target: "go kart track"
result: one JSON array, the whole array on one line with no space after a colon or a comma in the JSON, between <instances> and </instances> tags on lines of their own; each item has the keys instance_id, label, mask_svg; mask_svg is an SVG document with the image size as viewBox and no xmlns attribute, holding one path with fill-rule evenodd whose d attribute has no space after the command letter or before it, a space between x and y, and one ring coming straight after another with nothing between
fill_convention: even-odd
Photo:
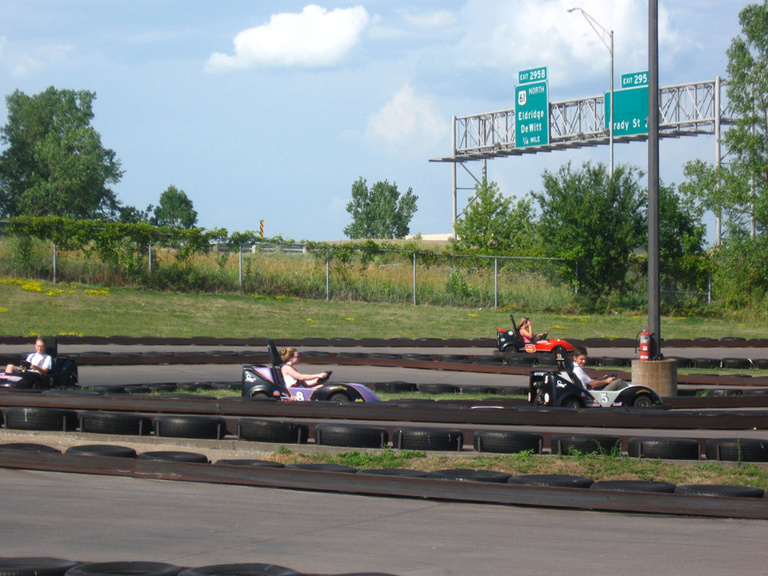
<instances>
[{"instance_id":1,"label":"go kart track","mask_svg":"<svg viewBox=\"0 0 768 576\"><path fill-rule=\"evenodd\" d=\"M333 368L334 374L378 388L486 389L485 401L380 402L362 403L257 401L247 398L204 399L192 394L148 396L140 392L201 387L239 388L242 366L267 361L262 341L71 341L61 338L60 350L77 358L81 384L97 391L3 392L0 399L5 424L0 443L34 443L51 449L0 449L0 478L10 493L8 517L21 519L38 507L57 518L67 510L54 494L77 506L102 508L99 494L110 494L103 503L105 520L123 498L144 525L190 491L205 496L188 511L175 503L173 515L188 527L181 532L197 547L195 554L171 533L158 533L143 545L153 559L195 565L199 553L208 563L251 562L256 558L314 574L348 573L352 570L398 574L450 574L458 566L472 569L462 551L470 544L485 552L480 563L492 574L507 574L510 561L530 575L590 564L594 555L567 544L567 533L587 526L605 538L642 531L681 541L667 531L674 523L696 556L660 542L652 551L636 539L611 544L624 560L600 563L614 574L634 574L652 555L678 574L697 574L719 554L717 546L704 552L694 544L711 529L723 533L716 523L728 518L728 551L742 551L735 574L761 573L763 545L747 537L768 518L768 499L724 486L707 496L666 485L593 483L589 478L544 478L521 485L494 471L446 470L426 476L373 474L342 467L266 467L257 458L283 444L298 452L398 449L435 449L435 455L470 456L508 448L525 437L544 458L586 444L617 445L631 457L697 460L732 458L734 438L761 457L768 424L768 384L760 377L695 379L684 385L691 395L666 400L662 408L543 409L494 393L499 387L524 389L532 367L504 363L493 351L493 342L419 342L277 341L301 348L306 362ZM99 562L130 557L132 536L117 523L70 522L73 532L85 536L77 557ZM256 527L204 543L193 526L202 513L210 521L249 527L246 510L273 534L301 534L318 549L282 547ZM689 343L676 349L694 358L721 356L746 358L751 366L767 355L764 346L734 346L728 341L707 348ZM570 556L545 555L529 541L526 555L509 542L509 534L526 543L528 533L560 540ZM411 518L388 535L389 546L400 547L397 558L372 552L392 512ZM35 533L53 546L43 554L72 558L73 541L36 524ZM111 414L140 421L145 428L132 434L98 431ZM17 554L40 556L40 549L14 531L3 541ZM284 434L280 422L290 422L297 442L263 441L265 421L271 434ZM26 420L49 422L53 410L57 429L27 430L16 428L20 412ZM588 342L591 351L628 360L633 350ZM344 528L350 521L358 525L353 538L362 545L349 547ZM27 341L5 344L2 350L18 357ZM157 501L137 483L150 483L166 500ZM695 397L693 392L702 389L722 391L719 396ZM596 511L635 514L609 514L607 520L589 520ZM360 515L367 508L375 526ZM326 530L337 536L318 540Z\"/></svg>"}]
</instances>

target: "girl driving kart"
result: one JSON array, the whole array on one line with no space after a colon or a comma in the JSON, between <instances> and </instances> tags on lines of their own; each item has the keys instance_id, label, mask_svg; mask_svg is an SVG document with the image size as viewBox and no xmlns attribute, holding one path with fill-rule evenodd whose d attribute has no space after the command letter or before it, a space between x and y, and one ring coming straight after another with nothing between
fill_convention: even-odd
<instances>
[{"instance_id":1,"label":"girl driving kart","mask_svg":"<svg viewBox=\"0 0 768 576\"><path fill-rule=\"evenodd\" d=\"M298 363L300 356L299 351L292 347L281 349L280 356L283 363L280 368L286 386L295 386L301 383L306 386L311 387L323 384L327 381L330 376L331 372L326 372L314 374L304 374L295 369L294 365Z\"/></svg>"}]
</instances>

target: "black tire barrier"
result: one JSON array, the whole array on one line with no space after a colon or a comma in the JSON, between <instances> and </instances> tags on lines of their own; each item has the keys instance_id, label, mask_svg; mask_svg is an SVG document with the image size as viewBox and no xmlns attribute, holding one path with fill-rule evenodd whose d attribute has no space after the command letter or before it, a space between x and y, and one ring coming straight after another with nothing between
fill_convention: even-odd
<instances>
[{"instance_id":1,"label":"black tire barrier","mask_svg":"<svg viewBox=\"0 0 768 576\"><path fill-rule=\"evenodd\" d=\"M174 462L197 463L208 463L209 461L206 455L198 453L181 451L152 451L148 452L143 452L137 456L137 460L161 461Z\"/></svg>"},{"instance_id":2,"label":"black tire barrier","mask_svg":"<svg viewBox=\"0 0 768 576\"><path fill-rule=\"evenodd\" d=\"M219 440L226 435L226 422L223 418L206 416L175 416L161 415L154 418L154 431L156 436L161 437L172 437Z\"/></svg>"},{"instance_id":3,"label":"black tire barrier","mask_svg":"<svg viewBox=\"0 0 768 576\"><path fill-rule=\"evenodd\" d=\"M379 392L397 393L402 392L414 392L418 391L418 386L414 383L410 383L399 381L394 381L390 382L383 382L375 383L373 386L374 391Z\"/></svg>"},{"instance_id":4,"label":"black tire barrier","mask_svg":"<svg viewBox=\"0 0 768 576\"><path fill-rule=\"evenodd\" d=\"M309 429L307 425L293 422L253 419L240 419L237 424L237 435L239 439L252 441L287 444L303 444L307 442L309 433Z\"/></svg>"},{"instance_id":5,"label":"black tire barrier","mask_svg":"<svg viewBox=\"0 0 768 576\"><path fill-rule=\"evenodd\" d=\"M680 438L633 437L628 440L628 455L632 457L662 459L681 460L700 460L700 448L699 441L694 439Z\"/></svg>"},{"instance_id":6,"label":"black tire barrier","mask_svg":"<svg viewBox=\"0 0 768 576\"><path fill-rule=\"evenodd\" d=\"M530 451L536 454L541 454L543 443L543 435L538 433L531 432L488 430L476 430L473 435L473 444L475 451L480 452L503 453L517 453Z\"/></svg>"},{"instance_id":7,"label":"black tire barrier","mask_svg":"<svg viewBox=\"0 0 768 576\"><path fill-rule=\"evenodd\" d=\"M0 450L19 450L35 452L54 453L60 453L60 450L46 445L35 443L8 443L0 445Z\"/></svg>"},{"instance_id":8,"label":"black tire barrier","mask_svg":"<svg viewBox=\"0 0 768 576\"><path fill-rule=\"evenodd\" d=\"M393 431L392 442L394 448L405 450L444 451L460 451L463 447L463 433L459 430L435 428L398 428Z\"/></svg>"},{"instance_id":9,"label":"black tire barrier","mask_svg":"<svg viewBox=\"0 0 768 576\"><path fill-rule=\"evenodd\" d=\"M609 367L613 366L618 367L627 367L631 365L631 358L611 356L603 356L601 359L601 365L605 367Z\"/></svg>"},{"instance_id":10,"label":"black tire barrier","mask_svg":"<svg viewBox=\"0 0 768 576\"><path fill-rule=\"evenodd\" d=\"M722 368L735 369L751 369L753 365L750 359L744 358L723 358L721 364Z\"/></svg>"},{"instance_id":11,"label":"black tire barrier","mask_svg":"<svg viewBox=\"0 0 768 576\"><path fill-rule=\"evenodd\" d=\"M249 467L272 468L283 468L286 466L282 463L265 460L255 459L222 459L215 462L215 465L242 466Z\"/></svg>"},{"instance_id":12,"label":"black tire barrier","mask_svg":"<svg viewBox=\"0 0 768 576\"><path fill-rule=\"evenodd\" d=\"M389 438L388 432L385 428L372 426L345 424L319 424L315 427L314 434L315 443L321 445L366 448L383 448L388 444Z\"/></svg>"},{"instance_id":13,"label":"black tire barrier","mask_svg":"<svg viewBox=\"0 0 768 576\"><path fill-rule=\"evenodd\" d=\"M0 576L63 576L70 569L78 565L78 562L59 558L49 557L5 557L0 559Z\"/></svg>"},{"instance_id":14,"label":"black tire barrier","mask_svg":"<svg viewBox=\"0 0 768 576\"><path fill-rule=\"evenodd\" d=\"M425 383L418 385L418 389L420 393L429 394L460 393L460 387L451 384L437 383Z\"/></svg>"},{"instance_id":15,"label":"black tire barrier","mask_svg":"<svg viewBox=\"0 0 768 576\"><path fill-rule=\"evenodd\" d=\"M229 564L217 565L186 569L179 573L179 576L302 576L300 573L286 567L270 564L261 564L253 563L251 564Z\"/></svg>"},{"instance_id":16,"label":"black tire barrier","mask_svg":"<svg viewBox=\"0 0 768 576\"><path fill-rule=\"evenodd\" d=\"M408 353L409 354L404 354L400 357L404 360L419 361L432 362L434 361L432 356L428 354Z\"/></svg>"},{"instance_id":17,"label":"black tire barrier","mask_svg":"<svg viewBox=\"0 0 768 576\"><path fill-rule=\"evenodd\" d=\"M439 470L429 473L429 477L449 480L464 481L499 483L506 483L511 476L507 473L497 471L478 469L447 469L443 470Z\"/></svg>"},{"instance_id":18,"label":"black tire barrier","mask_svg":"<svg viewBox=\"0 0 768 576\"><path fill-rule=\"evenodd\" d=\"M104 445L96 444L94 445L84 445L72 446L66 449L65 453L73 455L88 456L114 457L129 458L136 458L137 454L133 448L116 445Z\"/></svg>"},{"instance_id":19,"label":"black tire barrier","mask_svg":"<svg viewBox=\"0 0 768 576\"><path fill-rule=\"evenodd\" d=\"M366 469L358 470L357 474L364 474L382 476L407 477L413 478L418 477L427 477L430 473L420 470L392 468L385 468L383 469Z\"/></svg>"},{"instance_id":20,"label":"black tire barrier","mask_svg":"<svg viewBox=\"0 0 768 576\"><path fill-rule=\"evenodd\" d=\"M121 412L113 412L87 411L80 414L80 430L85 433L97 433L121 435L134 435L139 436L151 434L153 428L152 421L150 417L133 413Z\"/></svg>"},{"instance_id":21,"label":"black tire barrier","mask_svg":"<svg viewBox=\"0 0 768 576\"><path fill-rule=\"evenodd\" d=\"M464 355L442 354L437 356L438 362L459 363L469 363L470 361L469 357Z\"/></svg>"},{"instance_id":22,"label":"black tire barrier","mask_svg":"<svg viewBox=\"0 0 768 576\"><path fill-rule=\"evenodd\" d=\"M611 454L621 450L621 438L617 436L607 435L553 435L551 438L551 454L566 455L576 452L584 454L589 454L593 453L602 454Z\"/></svg>"},{"instance_id":23,"label":"black tire barrier","mask_svg":"<svg viewBox=\"0 0 768 576\"><path fill-rule=\"evenodd\" d=\"M586 477L570 475L548 474L534 474L530 475L525 475L511 476L507 481L508 484L522 485L529 485L547 487L588 488L595 482L591 479Z\"/></svg>"},{"instance_id":24,"label":"black tire barrier","mask_svg":"<svg viewBox=\"0 0 768 576\"><path fill-rule=\"evenodd\" d=\"M675 494L682 494L721 497L741 497L762 498L764 495L764 490L755 487L726 485L679 485L675 490Z\"/></svg>"},{"instance_id":25,"label":"black tire barrier","mask_svg":"<svg viewBox=\"0 0 768 576\"><path fill-rule=\"evenodd\" d=\"M357 469L353 467L344 465L328 463L295 463L286 465L285 469L296 469L312 471L334 472L345 473L357 473Z\"/></svg>"},{"instance_id":26,"label":"black tire barrier","mask_svg":"<svg viewBox=\"0 0 768 576\"><path fill-rule=\"evenodd\" d=\"M512 366L532 366L538 361L532 356L525 355L527 356L508 356L505 360L505 364Z\"/></svg>"},{"instance_id":27,"label":"black tire barrier","mask_svg":"<svg viewBox=\"0 0 768 576\"><path fill-rule=\"evenodd\" d=\"M128 561L126 562L109 562L87 563L71 568L66 572L66 576L174 576L181 572L182 568L171 564L155 562Z\"/></svg>"},{"instance_id":28,"label":"black tire barrier","mask_svg":"<svg viewBox=\"0 0 768 576\"><path fill-rule=\"evenodd\" d=\"M480 355L475 357L474 362L475 364L492 365L499 365L503 364L503 357L499 356L490 356Z\"/></svg>"},{"instance_id":29,"label":"black tire barrier","mask_svg":"<svg viewBox=\"0 0 768 576\"><path fill-rule=\"evenodd\" d=\"M705 447L705 453L708 460L744 462L764 462L768 461L768 442L764 440L756 439L720 438L711 438L706 440Z\"/></svg>"},{"instance_id":30,"label":"black tire barrier","mask_svg":"<svg viewBox=\"0 0 768 576\"><path fill-rule=\"evenodd\" d=\"M703 368L708 369L719 368L721 362L717 359L711 358L693 358L691 361L693 368Z\"/></svg>"},{"instance_id":31,"label":"black tire barrier","mask_svg":"<svg viewBox=\"0 0 768 576\"><path fill-rule=\"evenodd\" d=\"M645 481L637 480L615 480L613 481L598 481L593 483L590 487L590 489L613 491L650 492L657 493L673 493L677 485L666 482Z\"/></svg>"},{"instance_id":32,"label":"black tire barrier","mask_svg":"<svg viewBox=\"0 0 768 576\"><path fill-rule=\"evenodd\" d=\"M768 369L768 359L755 359L754 362L756 368L761 369Z\"/></svg>"},{"instance_id":33,"label":"black tire barrier","mask_svg":"<svg viewBox=\"0 0 768 576\"><path fill-rule=\"evenodd\" d=\"M5 424L7 429L54 431L71 431L77 429L78 419L77 412L73 410L50 408L43 408L9 407L5 409Z\"/></svg>"}]
</instances>

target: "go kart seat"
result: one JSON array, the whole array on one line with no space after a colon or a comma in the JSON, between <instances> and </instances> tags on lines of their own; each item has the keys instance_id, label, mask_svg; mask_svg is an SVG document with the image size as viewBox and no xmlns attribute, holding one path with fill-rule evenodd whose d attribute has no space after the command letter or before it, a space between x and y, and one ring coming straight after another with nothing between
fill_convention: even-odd
<instances>
[{"instance_id":1,"label":"go kart seat","mask_svg":"<svg viewBox=\"0 0 768 576\"><path fill-rule=\"evenodd\" d=\"M523 339L519 332L518 327L513 314L510 314L510 318L512 327L510 331L513 333L513 344L518 350L522 350L525 346Z\"/></svg>"},{"instance_id":2,"label":"go kart seat","mask_svg":"<svg viewBox=\"0 0 768 576\"><path fill-rule=\"evenodd\" d=\"M49 355L55 361L58 355L58 351L57 342L56 338L50 337L45 339L46 343L46 348L45 353Z\"/></svg>"},{"instance_id":3,"label":"go kart seat","mask_svg":"<svg viewBox=\"0 0 768 576\"><path fill-rule=\"evenodd\" d=\"M270 359L274 382L274 383L282 388L286 388L286 386L281 369L282 361L279 353L273 340L267 340L267 351Z\"/></svg>"}]
</instances>

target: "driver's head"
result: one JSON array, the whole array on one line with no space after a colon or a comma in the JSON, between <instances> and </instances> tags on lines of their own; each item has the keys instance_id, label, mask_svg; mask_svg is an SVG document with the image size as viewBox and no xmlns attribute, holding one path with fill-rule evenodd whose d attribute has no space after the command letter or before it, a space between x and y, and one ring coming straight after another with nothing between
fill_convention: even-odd
<instances>
[{"instance_id":1,"label":"driver's head","mask_svg":"<svg viewBox=\"0 0 768 576\"><path fill-rule=\"evenodd\" d=\"M286 348L282 348L280 352L281 361L286 364L290 360L295 356L297 360L300 354L297 349L292 347L288 347Z\"/></svg>"},{"instance_id":2,"label":"driver's head","mask_svg":"<svg viewBox=\"0 0 768 576\"><path fill-rule=\"evenodd\" d=\"M45 353L46 347L46 340L42 337L38 337L36 340L35 344L35 348L36 352L41 354Z\"/></svg>"},{"instance_id":3,"label":"driver's head","mask_svg":"<svg viewBox=\"0 0 768 576\"><path fill-rule=\"evenodd\" d=\"M580 346L575 346L573 353L573 362L578 365L582 367L585 365L588 357L587 348Z\"/></svg>"}]
</instances>

